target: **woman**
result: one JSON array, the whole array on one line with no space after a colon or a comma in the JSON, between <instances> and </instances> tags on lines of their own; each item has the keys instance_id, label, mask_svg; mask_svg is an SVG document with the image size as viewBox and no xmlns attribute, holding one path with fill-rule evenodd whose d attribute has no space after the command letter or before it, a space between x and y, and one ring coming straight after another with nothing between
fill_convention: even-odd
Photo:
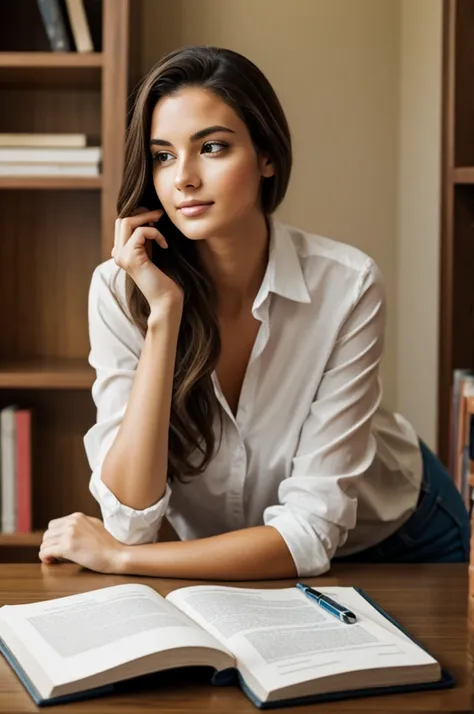
<instances>
[{"instance_id":1,"label":"woman","mask_svg":"<svg viewBox=\"0 0 474 714\"><path fill-rule=\"evenodd\" d=\"M282 224L272 216L286 194L292 163L290 132L281 106L269 82L250 61L230 50L202 46L181 48L162 59L140 84L127 137L124 179L119 197L113 257L95 269L89 295L90 362L98 374L92 390L98 420L85 436L85 446L92 472L90 488L101 507L104 522L78 513L50 521L39 554L43 563L71 560L96 571L183 578L241 580L291 577L325 573L334 559L382 561L467 561L469 529L466 508L439 461L419 440L405 418L382 410L379 371L385 323L384 283L375 263L358 249ZM157 543L165 514L181 540Z\"/></svg>"}]
</instances>

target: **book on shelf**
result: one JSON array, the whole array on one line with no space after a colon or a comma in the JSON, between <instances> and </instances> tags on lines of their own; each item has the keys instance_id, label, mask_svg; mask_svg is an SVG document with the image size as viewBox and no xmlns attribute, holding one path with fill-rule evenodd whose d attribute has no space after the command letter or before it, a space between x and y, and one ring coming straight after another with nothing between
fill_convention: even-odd
<instances>
[{"instance_id":1,"label":"book on shelf","mask_svg":"<svg viewBox=\"0 0 474 714\"><path fill-rule=\"evenodd\" d=\"M95 165L44 164L0 164L0 176L9 177L48 177L46 176L66 177L70 178L100 176L99 166Z\"/></svg>"},{"instance_id":2,"label":"book on shelf","mask_svg":"<svg viewBox=\"0 0 474 714\"><path fill-rule=\"evenodd\" d=\"M73 148L55 147L0 147L0 164L69 164L76 165L80 164L93 165L100 163L102 156L102 149L99 145L94 147Z\"/></svg>"},{"instance_id":3,"label":"book on shelf","mask_svg":"<svg viewBox=\"0 0 474 714\"><path fill-rule=\"evenodd\" d=\"M89 24L84 0L37 0L37 4L52 52L67 52L76 51L80 53L94 52L94 43Z\"/></svg>"},{"instance_id":4,"label":"book on shelf","mask_svg":"<svg viewBox=\"0 0 474 714\"><path fill-rule=\"evenodd\" d=\"M31 509L31 409L21 409L18 405L10 405L0 410L0 445L1 457L0 461L1 507L1 532L6 534L31 532L32 528Z\"/></svg>"},{"instance_id":5,"label":"book on shelf","mask_svg":"<svg viewBox=\"0 0 474 714\"><path fill-rule=\"evenodd\" d=\"M15 441L16 457L16 524L15 531L19 533L28 533L32 531L31 505L32 501L31 484L31 409L18 409L15 414L16 419L15 421L16 437Z\"/></svg>"},{"instance_id":6,"label":"book on shelf","mask_svg":"<svg viewBox=\"0 0 474 714\"><path fill-rule=\"evenodd\" d=\"M56 148L54 147L75 148L81 148L86 147L87 139L86 134L62 133L49 134L47 133L25 133L0 133L0 147L16 147L20 148L33 147Z\"/></svg>"},{"instance_id":7,"label":"book on shelf","mask_svg":"<svg viewBox=\"0 0 474 714\"><path fill-rule=\"evenodd\" d=\"M469 399L474 398L474 371L467 369L457 369L453 375L451 413L450 460L449 468L451 476L467 507L470 511L474 494L469 478L472 459L474 452L474 445L471 441L472 432L471 425L472 418L469 412Z\"/></svg>"},{"instance_id":8,"label":"book on shelf","mask_svg":"<svg viewBox=\"0 0 474 714\"><path fill-rule=\"evenodd\" d=\"M80 53L93 52L94 48L85 8L83 0L66 0L67 11L72 32L77 51Z\"/></svg>"},{"instance_id":9,"label":"book on shelf","mask_svg":"<svg viewBox=\"0 0 474 714\"><path fill-rule=\"evenodd\" d=\"M74 177L99 175L103 149L99 146L78 148L50 147L13 147L0 147L0 176L63 176Z\"/></svg>"},{"instance_id":10,"label":"book on shelf","mask_svg":"<svg viewBox=\"0 0 474 714\"><path fill-rule=\"evenodd\" d=\"M266 708L336 699L451 687L455 683L449 673L362 590L349 587L324 587L323 591L354 611L357 617L356 624L346 625L320 608L296 588L260 589L207 585L182 587L163 597L148 585L122 584L83 593L30 604L3 606L0 610L0 649L37 705L43 705L125 691L144 674L166 682L166 670L187 667L208 667L211 685L238 685L257 707Z\"/></svg>"},{"instance_id":11,"label":"book on shelf","mask_svg":"<svg viewBox=\"0 0 474 714\"><path fill-rule=\"evenodd\" d=\"M16 455L15 442L15 414L16 406L11 405L2 409L0 413L1 443L1 513L2 517L1 522L1 532L9 534L15 532L15 511L16 507L15 488Z\"/></svg>"},{"instance_id":12,"label":"book on shelf","mask_svg":"<svg viewBox=\"0 0 474 714\"><path fill-rule=\"evenodd\" d=\"M37 6L40 13L44 28L52 51L57 52L68 52L73 51L73 42L71 32L67 22L64 10L61 6L60 0L37 0Z\"/></svg>"}]
</instances>

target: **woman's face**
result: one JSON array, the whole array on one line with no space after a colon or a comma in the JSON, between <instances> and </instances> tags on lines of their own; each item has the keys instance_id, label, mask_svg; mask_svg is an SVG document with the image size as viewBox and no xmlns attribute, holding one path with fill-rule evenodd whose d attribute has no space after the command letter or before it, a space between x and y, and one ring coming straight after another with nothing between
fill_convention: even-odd
<instances>
[{"instance_id":1,"label":"woman's face","mask_svg":"<svg viewBox=\"0 0 474 714\"><path fill-rule=\"evenodd\" d=\"M209 90L188 86L173 96L164 97L157 102L153 111L151 125L150 148L153 160L153 182L158 197L165 211L171 220L188 238L197 240L231 233L233 226L245 224L248 219L260 213L260 188L262 177L274 175L274 169L267 157L257 156L246 125L230 107ZM178 206L181 202L194 200L212 204L201 213L187 216ZM197 138L192 135L218 126L223 128L207 131Z\"/></svg>"}]
</instances>

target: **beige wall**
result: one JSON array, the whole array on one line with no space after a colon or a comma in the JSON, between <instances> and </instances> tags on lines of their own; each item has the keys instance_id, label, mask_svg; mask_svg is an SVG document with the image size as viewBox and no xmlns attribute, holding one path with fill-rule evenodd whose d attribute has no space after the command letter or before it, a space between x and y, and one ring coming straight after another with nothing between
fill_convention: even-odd
<instances>
[{"instance_id":1,"label":"beige wall","mask_svg":"<svg viewBox=\"0 0 474 714\"><path fill-rule=\"evenodd\" d=\"M412 422L430 446L436 445L439 284L439 241L440 219L439 206L441 119L442 0L402 0L401 64L400 72L399 217L398 245L398 407Z\"/></svg>"},{"instance_id":2,"label":"beige wall","mask_svg":"<svg viewBox=\"0 0 474 714\"><path fill-rule=\"evenodd\" d=\"M172 0L143 0L141 66L144 74L160 57L176 47L193 44L211 44L228 47L246 55L260 67L275 87L288 117L294 141L295 165L289 192L278 216L288 223L356 245L374 257L386 278L389 311L385 356L382 368L386 406L399 409L405 407L429 440L432 418L417 401L418 384L411 375L409 362L415 358L415 344L407 345L417 327L410 301L416 285L408 247L415 240L419 263L423 262L423 280L429 271L421 254L428 234L418 235L417 220L428 221L430 236L434 227L429 210L420 219L414 210L408 210L414 182L405 190L403 183L410 155L419 156L416 132L411 124L418 119L409 112L410 91L415 94L417 78L424 81L421 68L413 77L410 67L416 68L416 40L402 24L415 18L420 26L426 13L433 21L424 31L426 50L423 60L426 75L435 52L436 12L441 0L403 0ZM429 319L423 329L428 345L433 343L432 304L426 292L423 304L416 309L424 314L429 303ZM424 392L432 395L433 360L423 375ZM431 95L421 107L425 117L437 100L433 88L434 68L430 83ZM430 188L420 189L420 198L432 197L434 177L430 176ZM402 38L409 56L403 63L402 83L400 55ZM422 170L416 181L420 182L425 176ZM399 260L403 266L403 276L398 269ZM401 386L398 378L410 380ZM431 142L435 126L431 120ZM400 116L404 127L400 134ZM397 338L400 329L404 340ZM432 161L426 166L432 172Z\"/></svg>"}]
</instances>

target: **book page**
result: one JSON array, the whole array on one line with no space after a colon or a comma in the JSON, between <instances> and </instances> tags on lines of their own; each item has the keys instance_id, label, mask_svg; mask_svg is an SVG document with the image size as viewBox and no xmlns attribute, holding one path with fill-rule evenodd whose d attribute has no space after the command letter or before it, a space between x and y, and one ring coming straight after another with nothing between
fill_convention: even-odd
<instances>
[{"instance_id":1,"label":"book page","mask_svg":"<svg viewBox=\"0 0 474 714\"><path fill-rule=\"evenodd\" d=\"M158 652L183 647L209 647L228 652L222 645L148 586L129 584L103 588L82 594L27 605L5 606L0 609L0 636L2 636L2 621L6 622L17 638L27 644L29 656L39 661L54 683L59 684L83 678Z\"/></svg>"},{"instance_id":2,"label":"book page","mask_svg":"<svg viewBox=\"0 0 474 714\"><path fill-rule=\"evenodd\" d=\"M380 612L375 608L356 590L350 587L333 586L335 587L324 587L324 593L331 597L338 602L343 602L350 609L357 614L362 615L375 622L385 629L408 642L412 642L411 638L401 631L397 626L393 624Z\"/></svg>"},{"instance_id":3,"label":"book page","mask_svg":"<svg viewBox=\"0 0 474 714\"><path fill-rule=\"evenodd\" d=\"M226 645L234 654L241 672L251 672L268 691L277 686L282 687L314 678L377 668L436 664L434 659L389 623L390 627L381 626L380 621L387 622L379 613L377 618L370 616L377 611L352 588L320 588L326 593L352 609L358 617L354 625L346 625L325 611L295 588L267 590L214 586L196 586L180 589L169 594L167 598Z\"/></svg>"}]
</instances>

